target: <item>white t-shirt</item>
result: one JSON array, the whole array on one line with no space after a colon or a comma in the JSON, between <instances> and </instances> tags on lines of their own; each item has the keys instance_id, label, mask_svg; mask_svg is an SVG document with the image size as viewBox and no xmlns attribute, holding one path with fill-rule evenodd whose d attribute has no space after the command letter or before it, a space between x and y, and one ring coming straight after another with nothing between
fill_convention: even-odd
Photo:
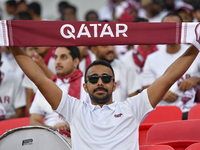
<instances>
[{"instance_id":1,"label":"white t-shirt","mask_svg":"<svg viewBox=\"0 0 200 150\"><path fill-rule=\"evenodd\" d=\"M117 85L116 89L113 93L113 100L117 101L118 102L124 101L128 96L129 95L136 92L138 90L140 90L141 86L140 84L139 86L139 79L135 71L128 66L124 63L118 60L119 59L114 59L111 63L111 65L114 71L115 77L115 82L117 82Z\"/></svg>"},{"instance_id":2,"label":"white t-shirt","mask_svg":"<svg viewBox=\"0 0 200 150\"><path fill-rule=\"evenodd\" d=\"M32 114L40 114L44 116L45 118L45 122L43 123L47 126L53 127L56 124L60 122L63 122L62 118L60 118L58 114L55 112L53 110L49 103L46 100L40 92L41 91L37 90L36 94L29 111L31 115ZM70 85L71 84L67 81L64 83L59 79L56 80L56 85L63 91L68 92ZM84 77L82 77L81 88L81 92L80 99L86 100L88 103L89 99L89 95L85 92L82 85L84 80Z\"/></svg>"},{"instance_id":3,"label":"white t-shirt","mask_svg":"<svg viewBox=\"0 0 200 150\"><path fill-rule=\"evenodd\" d=\"M0 70L3 74L3 79L0 85L0 101L5 109L6 113L5 118L7 119L9 118L17 112L14 110L26 106L26 91L24 87L22 86L22 82L24 73L23 72L19 66L11 53L9 54L2 52L2 61L3 63L1 67L0 66Z\"/></svg>"},{"instance_id":4,"label":"white t-shirt","mask_svg":"<svg viewBox=\"0 0 200 150\"><path fill-rule=\"evenodd\" d=\"M159 49L158 51L148 55L143 69L143 86L147 86L151 84L164 73L167 68L178 58L184 53L189 46L190 45L183 44L182 43L181 48L178 52L174 54L170 54L166 52L166 47L163 47L163 49ZM183 96L183 91L180 91L178 85L181 81L181 79L174 83L170 89L170 91L178 95L179 96L177 100L173 102L170 103L162 99L158 105L175 105L179 106L182 110L183 112L188 111L189 111L190 108L195 105L194 101L191 101L191 103L186 103L185 107L184 105L183 107L181 100ZM197 56L197 57L190 67L182 77L184 79L188 78L189 77L200 77L200 55Z\"/></svg>"},{"instance_id":5,"label":"white t-shirt","mask_svg":"<svg viewBox=\"0 0 200 150\"><path fill-rule=\"evenodd\" d=\"M0 84L0 102L3 106L5 109L6 113L5 118L7 119L16 114L16 112L15 110L19 108L27 106L26 105L26 103L25 88L21 88L21 80L22 76L17 76L19 75L14 72L10 71L3 71L3 70L1 67L0 70L2 72L2 76L3 78Z\"/></svg>"},{"instance_id":6,"label":"white t-shirt","mask_svg":"<svg viewBox=\"0 0 200 150\"><path fill-rule=\"evenodd\" d=\"M142 89L142 79L143 81L142 77L141 73L142 74L141 68L137 65L136 65L134 60L133 58L133 54L135 50L136 49L132 49L132 50L127 51L124 55L121 60L123 62L128 66L135 71L138 78L138 82L134 83L139 85L136 86L141 88L139 89Z\"/></svg>"},{"instance_id":7,"label":"white t-shirt","mask_svg":"<svg viewBox=\"0 0 200 150\"><path fill-rule=\"evenodd\" d=\"M2 104L0 102L0 120L5 118L6 112Z\"/></svg>"},{"instance_id":8,"label":"white t-shirt","mask_svg":"<svg viewBox=\"0 0 200 150\"><path fill-rule=\"evenodd\" d=\"M138 14L139 17L148 19L149 22L162 22L162 20L168 13L168 11L161 11L160 13L153 17L152 18L148 18L147 15L146 10L144 8L140 8L142 9L139 9Z\"/></svg>"},{"instance_id":9,"label":"white t-shirt","mask_svg":"<svg viewBox=\"0 0 200 150\"><path fill-rule=\"evenodd\" d=\"M153 109L148 99L147 90L144 90L143 92L133 97L129 98L122 102L114 102L109 105L104 105L102 108L98 105L93 105L76 99L70 96L65 92L63 92L62 98L60 103L56 111L62 115L70 125L71 135L72 139L72 149L75 150L120 150L125 149L130 150L134 150L139 149L138 138L138 129L140 124L145 118Z\"/></svg>"}]
</instances>

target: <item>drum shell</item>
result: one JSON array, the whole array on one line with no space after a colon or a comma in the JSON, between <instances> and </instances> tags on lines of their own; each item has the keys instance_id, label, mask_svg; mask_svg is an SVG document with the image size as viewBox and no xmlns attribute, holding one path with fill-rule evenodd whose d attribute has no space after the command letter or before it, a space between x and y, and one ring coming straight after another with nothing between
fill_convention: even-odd
<instances>
[{"instance_id":1,"label":"drum shell","mask_svg":"<svg viewBox=\"0 0 200 150\"><path fill-rule=\"evenodd\" d=\"M63 136L57 132L45 127L33 126L27 126L25 127L17 128L10 130L3 134L0 138L0 150L9 150L13 149L22 150L53 150L57 149L62 150L71 150L71 143Z\"/></svg>"}]
</instances>

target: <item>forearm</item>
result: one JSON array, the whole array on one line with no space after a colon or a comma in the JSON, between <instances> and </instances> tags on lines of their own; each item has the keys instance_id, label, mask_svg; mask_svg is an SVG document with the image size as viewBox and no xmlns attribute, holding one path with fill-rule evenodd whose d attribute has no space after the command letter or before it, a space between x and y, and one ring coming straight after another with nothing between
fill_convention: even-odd
<instances>
[{"instance_id":1,"label":"forearm","mask_svg":"<svg viewBox=\"0 0 200 150\"><path fill-rule=\"evenodd\" d=\"M29 125L36 126L41 126L46 127L42 122L35 120L30 120L30 121Z\"/></svg>"},{"instance_id":2,"label":"forearm","mask_svg":"<svg viewBox=\"0 0 200 150\"><path fill-rule=\"evenodd\" d=\"M188 69L192 63L195 59L199 52L199 51L196 47L192 46L191 46L185 53L171 65L170 66L165 72L163 75L166 79L168 79L171 85L179 79Z\"/></svg>"},{"instance_id":3,"label":"forearm","mask_svg":"<svg viewBox=\"0 0 200 150\"><path fill-rule=\"evenodd\" d=\"M152 106L155 107L164 96L169 89L179 78L183 76L183 75L187 70L195 59L199 52L194 46L191 46L186 52L173 63L170 65L163 75L154 82L149 86L147 91L148 93L149 100Z\"/></svg>"},{"instance_id":4,"label":"forearm","mask_svg":"<svg viewBox=\"0 0 200 150\"><path fill-rule=\"evenodd\" d=\"M47 67L46 65L42 65L44 66L40 66L43 71L48 78L51 79L54 75Z\"/></svg>"}]
</instances>

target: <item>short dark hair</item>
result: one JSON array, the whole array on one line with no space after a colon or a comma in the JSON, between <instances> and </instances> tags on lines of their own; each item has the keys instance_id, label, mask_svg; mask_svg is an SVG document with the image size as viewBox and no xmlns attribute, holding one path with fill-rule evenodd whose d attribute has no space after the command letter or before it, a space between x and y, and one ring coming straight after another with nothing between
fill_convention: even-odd
<instances>
[{"instance_id":1,"label":"short dark hair","mask_svg":"<svg viewBox=\"0 0 200 150\"><path fill-rule=\"evenodd\" d=\"M68 5L70 4L66 2L66 1L62 1L58 3L58 8L64 7L63 8L70 6Z\"/></svg>"},{"instance_id":2,"label":"short dark hair","mask_svg":"<svg viewBox=\"0 0 200 150\"><path fill-rule=\"evenodd\" d=\"M7 0L6 3L7 5L12 6L16 6L16 1L14 0Z\"/></svg>"},{"instance_id":3,"label":"short dark hair","mask_svg":"<svg viewBox=\"0 0 200 150\"><path fill-rule=\"evenodd\" d=\"M96 11L95 10L91 10L87 12L85 16L85 21L89 21L89 18L88 18L90 14L95 14L97 17L98 19L98 15Z\"/></svg>"},{"instance_id":4,"label":"short dark hair","mask_svg":"<svg viewBox=\"0 0 200 150\"><path fill-rule=\"evenodd\" d=\"M40 16L41 14L41 7L39 3L37 2L33 2L29 4L28 7L29 9L34 11L34 13Z\"/></svg>"},{"instance_id":5,"label":"short dark hair","mask_svg":"<svg viewBox=\"0 0 200 150\"><path fill-rule=\"evenodd\" d=\"M76 57L77 58L80 60L80 54L79 49L75 46L68 46L64 47L67 48L70 52L71 57L72 55L73 61ZM56 49L58 48L57 46Z\"/></svg>"},{"instance_id":6,"label":"short dark hair","mask_svg":"<svg viewBox=\"0 0 200 150\"><path fill-rule=\"evenodd\" d=\"M171 12L169 13L165 16L163 17L162 21L163 23L163 20L167 17L174 17L172 16L177 17L179 18L182 23L184 21L182 19L178 14L174 13Z\"/></svg>"},{"instance_id":7,"label":"short dark hair","mask_svg":"<svg viewBox=\"0 0 200 150\"><path fill-rule=\"evenodd\" d=\"M77 11L77 8L76 7L72 5L68 5L68 6L64 8L66 9L70 8L68 9L73 9L75 15Z\"/></svg>"},{"instance_id":8,"label":"short dark hair","mask_svg":"<svg viewBox=\"0 0 200 150\"><path fill-rule=\"evenodd\" d=\"M32 20L32 17L29 12L25 11L21 12L19 12L18 15L18 19L21 20Z\"/></svg>"},{"instance_id":9,"label":"short dark hair","mask_svg":"<svg viewBox=\"0 0 200 150\"><path fill-rule=\"evenodd\" d=\"M93 66L98 65L102 65L107 67L110 68L113 74L114 78L115 78L114 70L113 69L111 65L109 65L111 64L104 60L96 60L88 66L85 71L85 76L84 79L86 84L86 79L87 77L86 76L89 69Z\"/></svg>"}]
</instances>

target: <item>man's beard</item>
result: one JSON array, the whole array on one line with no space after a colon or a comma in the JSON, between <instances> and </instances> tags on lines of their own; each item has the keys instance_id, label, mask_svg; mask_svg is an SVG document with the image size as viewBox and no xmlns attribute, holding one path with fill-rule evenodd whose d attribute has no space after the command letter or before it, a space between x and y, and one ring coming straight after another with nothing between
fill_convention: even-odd
<instances>
[{"instance_id":1,"label":"man's beard","mask_svg":"<svg viewBox=\"0 0 200 150\"><path fill-rule=\"evenodd\" d=\"M107 63L111 63L114 59L114 58L110 60L106 59L104 56L99 56L100 60L103 60L109 62ZM109 52L106 54L112 53L114 52Z\"/></svg>"},{"instance_id":2,"label":"man's beard","mask_svg":"<svg viewBox=\"0 0 200 150\"><path fill-rule=\"evenodd\" d=\"M95 102L93 103L101 104L105 104L109 102L112 96L112 92L110 93L105 94L107 95L102 96L104 95L100 96L95 96L94 94L91 94L89 91L89 95L91 99L91 101ZM95 91L99 89L100 91L102 89L106 91L107 92L108 92L108 90L102 87L97 87L99 88L94 89L93 93L95 92Z\"/></svg>"}]
</instances>

